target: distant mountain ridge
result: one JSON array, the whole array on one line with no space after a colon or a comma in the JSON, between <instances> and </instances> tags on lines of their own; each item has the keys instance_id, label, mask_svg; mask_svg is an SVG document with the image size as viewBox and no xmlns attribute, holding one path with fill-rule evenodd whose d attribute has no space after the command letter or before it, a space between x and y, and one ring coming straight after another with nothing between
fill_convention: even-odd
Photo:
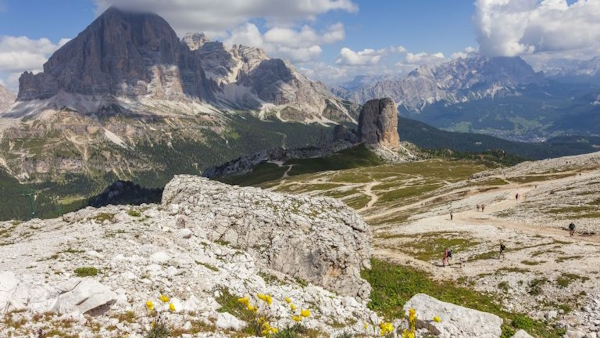
<instances>
[{"instance_id":1,"label":"distant mountain ridge","mask_svg":"<svg viewBox=\"0 0 600 338\"><path fill-rule=\"evenodd\" d=\"M0 112L15 102L16 96L11 92L1 85L0 86Z\"/></svg>"},{"instance_id":2,"label":"distant mountain ridge","mask_svg":"<svg viewBox=\"0 0 600 338\"><path fill-rule=\"evenodd\" d=\"M418 112L428 105L438 102L456 103L489 97L519 95L518 86L526 84L542 84L546 82L542 74L536 73L525 61L518 57L497 57L473 56L466 58L461 58L438 65L424 65L411 72L406 76L398 76L391 78L387 78L365 87L357 87L344 93L338 90L333 91L345 98L359 103L363 103L370 99L381 97L391 97L401 106L405 107L408 111Z\"/></svg>"}]
</instances>

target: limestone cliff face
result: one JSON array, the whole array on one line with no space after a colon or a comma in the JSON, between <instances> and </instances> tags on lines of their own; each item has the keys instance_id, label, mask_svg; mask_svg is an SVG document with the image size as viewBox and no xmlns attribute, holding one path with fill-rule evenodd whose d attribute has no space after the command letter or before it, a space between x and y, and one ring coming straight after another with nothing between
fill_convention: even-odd
<instances>
[{"instance_id":1,"label":"limestone cliff face","mask_svg":"<svg viewBox=\"0 0 600 338\"><path fill-rule=\"evenodd\" d=\"M62 91L87 95L109 95L130 97L149 96L160 98L176 98L185 94L202 99L210 99L211 95L198 58L193 55L186 46L181 44L179 38L166 21L157 15L149 14L126 13L111 7L74 39L54 53L44 65L44 72L36 75L25 73L20 80L19 100L47 99Z\"/></svg>"},{"instance_id":2,"label":"limestone cliff face","mask_svg":"<svg viewBox=\"0 0 600 338\"><path fill-rule=\"evenodd\" d=\"M47 99L61 91L86 95L109 95L130 97L147 96L162 98L173 98L180 97L184 94L202 99L212 99L212 94L202 70L200 58L190 52L187 46L181 44L177 35L165 20L154 14L126 13L111 7L75 38L54 53L44 65L44 72L36 75L24 73L19 81L19 100Z\"/></svg>"},{"instance_id":3,"label":"limestone cliff face","mask_svg":"<svg viewBox=\"0 0 600 338\"><path fill-rule=\"evenodd\" d=\"M398 122L396 105L392 99L388 98L369 100L361 110L359 117L358 135L360 140L368 145L378 145L393 149L399 149L400 143L398 132Z\"/></svg>"},{"instance_id":4,"label":"limestone cliff face","mask_svg":"<svg viewBox=\"0 0 600 338\"><path fill-rule=\"evenodd\" d=\"M339 99L329 92L323 83L312 81L300 73L290 64L279 59L272 59L263 51L257 48L235 45L229 50L219 41L211 41L202 33L187 34L181 41L165 20L154 14L125 12L111 7L75 38L55 52L44 66L44 72L35 75L26 71L21 77L18 100L25 101L51 99L64 92L72 95L63 97L59 105L68 107L74 95L86 95L89 102L107 101L107 97L126 98L130 100L147 99L181 101L201 101L217 107L259 111L273 114L285 121L336 121L355 122L352 114ZM88 105L83 114L97 114L95 103Z\"/></svg>"},{"instance_id":5,"label":"limestone cliff face","mask_svg":"<svg viewBox=\"0 0 600 338\"><path fill-rule=\"evenodd\" d=\"M0 84L0 111L1 111L11 105L15 100L15 95L2 86Z\"/></svg>"}]
</instances>

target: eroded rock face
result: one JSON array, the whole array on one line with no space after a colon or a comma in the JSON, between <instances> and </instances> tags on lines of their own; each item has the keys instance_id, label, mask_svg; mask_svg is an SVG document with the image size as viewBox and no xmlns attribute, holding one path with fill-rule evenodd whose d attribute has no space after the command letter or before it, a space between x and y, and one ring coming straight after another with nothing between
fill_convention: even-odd
<instances>
[{"instance_id":1,"label":"eroded rock face","mask_svg":"<svg viewBox=\"0 0 600 338\"><path fill-rule=\"evenodd\" d=\"M388 98L369 100L361 110L359 117L358 134L360 142L363 142L368 145L378 145L393 149L399 149L400 143L398 132L398 122L396 105L392 99Z\"/></svg>"},{"instance_id":2,"label":"eroded rock face","mask_svg":"<svg viewBox=\"0 0 600 338\"><path fill-rule=\"evenodd\" d=\"M366 302L370 293L370 285L360 277L360 269L370 268L371 246L371 233L369 227L354 211L338 200L327 198L310 198L302 196L286 196L253 188L234 187L194 176L181 175L176 177L164 188L162 204L176 213L186 216L185 224L205 233L210 240L226 242L233 246L247 250L261 265L324 287L344 295L359 297Z\"/></svg>"},{"instance_id":3,"label":"eroded rock face","mask_svg":"<svg viewBox=\"0 0 600 338\"><path fill-rule=\"evenodd\" d=\"M174 31L165 20L154 14L127 13L111 7L75 38L55 52L44 65L44 72L36 75L29 73L22 74L18 100L47 99L62 91L87 95L110 95L132 97L148 95L159 98L176 98L186 94L203 99L211 99L210 92L200 64L200 60L191 53L186 45L182 44Z\"/></svg>"}]
</instances>

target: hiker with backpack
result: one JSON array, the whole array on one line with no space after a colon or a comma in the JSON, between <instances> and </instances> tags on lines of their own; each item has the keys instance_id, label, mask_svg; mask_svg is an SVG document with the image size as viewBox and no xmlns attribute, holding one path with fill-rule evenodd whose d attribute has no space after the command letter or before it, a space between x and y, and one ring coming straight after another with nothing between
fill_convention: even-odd
<instances>
[{"instance_id":1,"label":"hiker with backpack","mask_svg":"<svg viewBox=\"0 0 600 338\"><path fill-rule=\"evenodd\" d=\"M446 264L447 262L449 267L450 265L448 259L452 258L452 254L453 254L451 249L446 248L444 252L444 257L443 255L442 263L445 268Z\"/></svg>"},{"instance_id":2,"label":"hiker with backpack","mask_svg":"<svg viewBox=\"0 0 600 338\"><path fill-rule=\"evenodd\" d=\"M575 232L575 225L572 221L569 225L569 228L570 236L573 236Z\"/></svg>"},{"instance_id":3,"label":"hiker with backpack","mask_svg":"<svg viewBox=\"0 0 600 338\"><path fill-rule=\"evenodd\" d=\"M500 241L500 246L499 259L501 258L505 258L505 256L504 252L506 249L506 247L502 241Z\"/></svg>"}]
</instances>

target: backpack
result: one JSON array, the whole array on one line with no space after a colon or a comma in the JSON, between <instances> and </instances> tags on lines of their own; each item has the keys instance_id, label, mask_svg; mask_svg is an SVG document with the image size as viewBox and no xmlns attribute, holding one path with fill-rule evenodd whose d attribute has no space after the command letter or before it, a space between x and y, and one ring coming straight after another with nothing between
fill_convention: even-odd
<instances>
[{"instance_id":1,"label":"backpack","mask_svg":"<svg viewBox=\"0 0 600 338\"><path fill-rule=\"evenodd\" d=\"M451 258L453 253L452 250L448 250L448 252L447 257Z\"/></svg>"},{"instance_id":2,"label":"backpack","mask_svg":"<svg viewBox=\"0 0 600 338\"><path fill-rule=\"evenodd\" d=\"M503 244L502 243L500 247L501 251L504 251L506 248L507 247Z\"/></svg>"},{"instance_id":3,"label":"backpack","mask_svg":"<svg viewBox=\"0 0 600 338\"><path fill-rule=\"evenodd\" d=\"M569 228L570 230L574 230L575 228L575 224L574 223L570 223Z\"/></svg>"}]
</instances>

